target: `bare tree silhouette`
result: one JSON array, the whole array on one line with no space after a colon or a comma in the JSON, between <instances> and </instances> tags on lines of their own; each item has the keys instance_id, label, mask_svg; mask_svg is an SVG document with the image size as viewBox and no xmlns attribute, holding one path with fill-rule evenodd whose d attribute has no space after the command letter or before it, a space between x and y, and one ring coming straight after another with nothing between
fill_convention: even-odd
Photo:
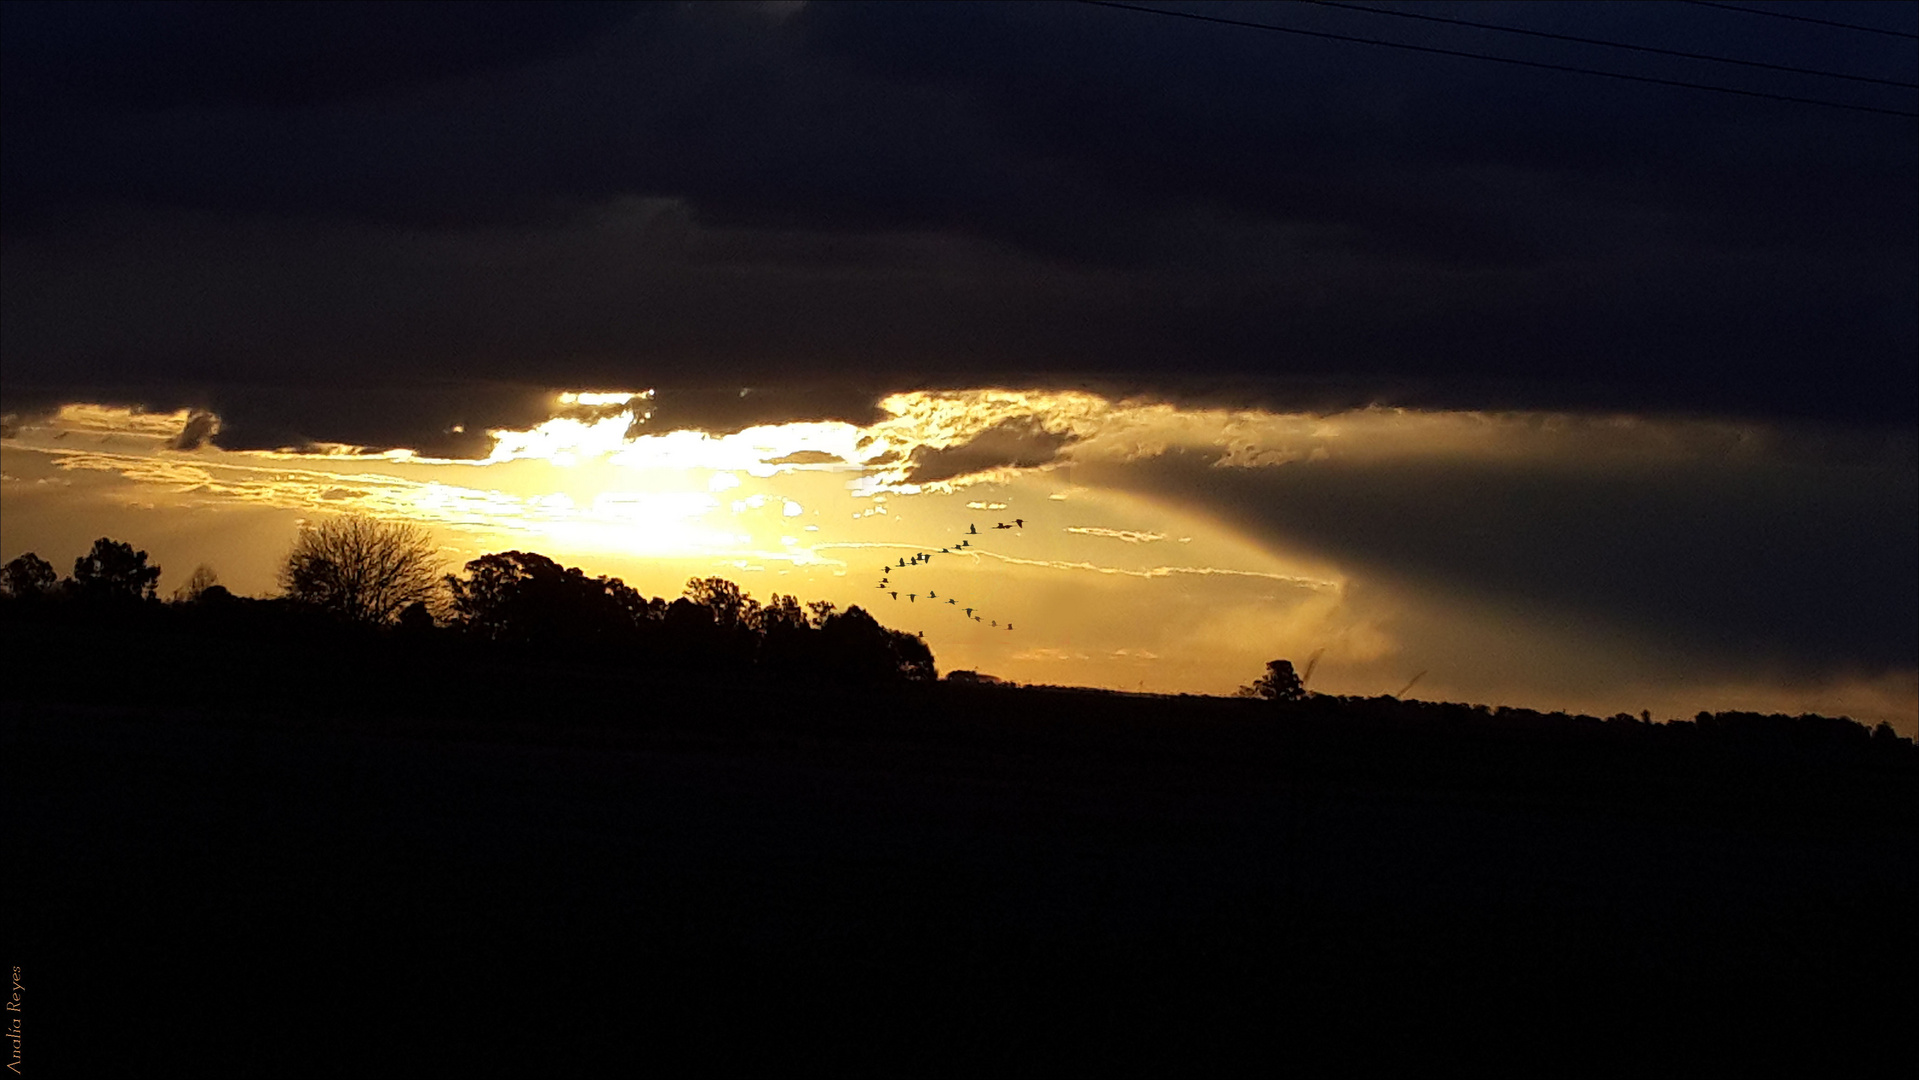
<instances>
[{"instance_id":1,"label":"bare tree silhouette","mask_svg":"<svg viewBox=\"0 0 1919 1080\"><path fill-rule=\"evenodd\" d=\"M288 598L351 622L372 625L387 624L411 603L436 601L441 587L438 554L430 534L421 527L358 515L346 515L303 528L280 571L280 584Z\"/></svg>"}]
</instances>

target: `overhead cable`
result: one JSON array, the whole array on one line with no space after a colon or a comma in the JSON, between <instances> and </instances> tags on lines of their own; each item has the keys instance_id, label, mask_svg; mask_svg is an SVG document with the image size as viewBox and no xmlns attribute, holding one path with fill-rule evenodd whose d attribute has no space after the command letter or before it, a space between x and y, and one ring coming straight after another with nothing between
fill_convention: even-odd
<instances>
[{"instance_id":1,"label":"overhead cable","mask_svg":"<svg viewBox=\"0 0 1919 1080\"><path fill-rule=\"evenodd\" d=\"M1712 55L1479 22L1399 9L1380 8L1331 0L1303 0L1316 6L1363 12L1378 15L1463 26L1505 33L1704 61L1913 89L1919 89L1919 83L1830 71L1737 58Z\"/></svg>"},{"instance_id":2,"label":"overhead cable","mask_svg":"<svg viewBox=\"0 0 1919 1080\"><path fill-rule=\"evenodd\" d=\"M1919 33L1861 25L1775 11L1757 9L1706 0L1684 0L1696 6L1721 9L1751 15L1777 18L1908 39L1919 40Z\"/></svg>"},{"instance_id":3,"label":"overhead cable","mask_svg":"<svg viewBox=\"0 0 1919 1080\"><path fill-rule=\"evenodd\" d=\"M1077 0L1082 4L1264 31L1378 46L1437 55L1444 55L1540 69L1591 75L1619 80L1707 91L1732 95L1906 118L1919 118L1919 112L1852 104L1819 99L1617 72L1370 38L1261 23L1185 11L1155 8L1112 0Z\"/></svg>"}]
</instances>

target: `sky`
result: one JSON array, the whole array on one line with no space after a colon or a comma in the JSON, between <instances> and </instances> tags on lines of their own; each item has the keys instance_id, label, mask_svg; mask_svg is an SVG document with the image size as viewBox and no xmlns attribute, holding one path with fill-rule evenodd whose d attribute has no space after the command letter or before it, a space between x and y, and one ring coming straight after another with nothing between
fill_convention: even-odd
<instances>
[{"instance_id":1,"label":"sky","mask_svg":"<svg viewBox=\"0 0 1919 1080\"><path fill-rule=\"evenodd\" d=\"M0 13L0 560L31 549L64 569L101 534L150 550L169 590L204 562L237 592L265 595L300 523L351 510L428 526L452 569L486 551L531 549L670 598L694 575L871 609L886 625L924 633L943 670L1154 692L1231 693L1275 657L1317 658L1311 689L1662 716L1729 708L1826 712L1919 727L1919 4L1578 4L856 4L7 4Z\"/></svg>"}]
</instances>

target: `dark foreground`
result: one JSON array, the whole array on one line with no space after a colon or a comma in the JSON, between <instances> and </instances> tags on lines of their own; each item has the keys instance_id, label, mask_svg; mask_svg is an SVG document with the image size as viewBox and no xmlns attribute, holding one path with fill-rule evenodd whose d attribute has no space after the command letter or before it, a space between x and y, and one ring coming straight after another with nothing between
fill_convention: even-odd
<instances>
[{"instance_id":1,"label":"dark foreground","mask_svg":"<svg viewBox=\"0 0 1919 1080\"><path fill-rule=\"evenodd\" d=\"M1919 774L1908 755L1811 760L1791 752L1496 731L1341 724L1240 701L1173 701L945 686L845 694L651 694L641 714L584 696L550 700L525 688L459 714L3 701L9 934L27 979L26 1062L52 1076L584 1076L609 1071L862 1075L1285 1072L1747 1074L1796 1062L1840 1073L1910 1044L1919 884Z\"/></svg>"}]
</instances>

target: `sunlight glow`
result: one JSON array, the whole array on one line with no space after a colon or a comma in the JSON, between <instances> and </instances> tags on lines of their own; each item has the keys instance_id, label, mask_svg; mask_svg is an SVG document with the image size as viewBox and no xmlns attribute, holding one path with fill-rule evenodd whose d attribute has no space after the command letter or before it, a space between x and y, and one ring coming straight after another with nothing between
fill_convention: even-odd
<instances>
[{"instance_id":1,"label":"sunlight glow","mask_svg":"<svg viewBox=\"0 0 1919 1080\"><path fill-rule=\"evenodd\" d=\"M9 537L47 494L119 514L180 514L209 528L241 511L282 521L350 511L433 527L455 560L511 548L538 551L670 596L690 576L734 574L761 599L775 589L867 608L889 624L926 634L945 666L1036 682L1136 685L1148 665L1156 688L1228 692L1270 657L1326 651L1319 685L1392 690L1412 670L1406 601L1332 554L1311 555L1210 516L1163 468L1177 454L1188 468L1246 471L1395 466L1401 462L1575 463L1581 469L1737 463L1797 451L1778 434L1726 422L1365 409L1324 416L1109 399L1086 393L988 388L891 394L872 425L813 420L751 427L732 433L652 429L652 392L556 392L551 417L524 430L495 429L486 456L463 461L335 444L307 444L300 450L231 451L188 432L218 431L218 416L74 403L48 415L7 418L5 486ZM1870 700L1886 715L1910 717L1911 694L1903 683ZM1500 655L1503 612L1486 616L1487 656ZM244 574L223 563L222 577L239 585ZM257 588L271 588L271 569L259 570Z\"/></svg>"}]
</instances>

